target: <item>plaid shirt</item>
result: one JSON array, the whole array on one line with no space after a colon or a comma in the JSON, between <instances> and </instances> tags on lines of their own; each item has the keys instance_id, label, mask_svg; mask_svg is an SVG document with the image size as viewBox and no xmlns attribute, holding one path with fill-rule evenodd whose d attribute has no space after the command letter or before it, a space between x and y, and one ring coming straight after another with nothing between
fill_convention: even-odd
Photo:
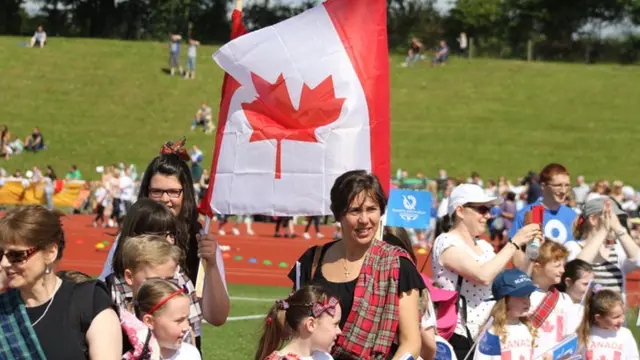
<instances>
[{"instance_id":1,"label":"plaid shirt","mask_svg":"<svg viewBox=\"0 0 640 360\"><path fill-rule=\"evenodd\" d=\"M201 336L202 330L202 325L203 317L200 304L196 294L194 285L179 267L174 276L177 286L184 288L189 297L191 304L190 309L189 322L196 337ZM120 278L113 274L110 275L111 289L111 296L114 302L119 308L127 305L133 301L133 294L131 288ZM186 342L191 342L188 338Z\"/></svg>"},{"instance_id":2,"label":"plaid shirt","mask_svg":"<svg viewBox=\"0 0 640 360\"><path fill-rule=\"evenodd\" d=\"M29 360L47 360L36 334L33 328L18 290L12 289L7 292L0 295L0 328L2 332L0 339L0 359L7 360L16 360L20 359Z\"/></svg>"},{"instance_id":3,"label":"plaid shirt","mask_svg":"<svg viewBox=\"0 0 640 360\"><path fill-rule=\"evenodd\" d=\"M398 290L400 270L400 256L409 258L405 251L381 241L376 240L365 256L360 274L357 281L352 309L343 328L343 333L338 338L332 354L336 359L385 359L391 348L396 335L399 323L399 295Z\"/></svg>"},{"instance_id":4,"label":"plaid shirt","mask_svg":"<svg viewBox=\"0 0 640 360\"><path fill-rule=\"evenodd\" d=\"M534 329L540 328L555 308L559 300L560 292L554 288L546 294L539 305L530 317L531 323Z\"/></svg>"}]
</instances>

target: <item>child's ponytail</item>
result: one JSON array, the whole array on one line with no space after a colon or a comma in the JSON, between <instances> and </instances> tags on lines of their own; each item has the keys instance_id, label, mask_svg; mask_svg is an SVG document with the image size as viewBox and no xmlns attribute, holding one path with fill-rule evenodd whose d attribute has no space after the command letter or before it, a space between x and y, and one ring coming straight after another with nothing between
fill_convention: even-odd
<instances>
[{"instance_id":1,"label":"child's ponytail","mask_svg":"<svg viewBox=\"0 0 640 360\"><path fill-rule=\"evenodd\" d=\"M255 360L263 360L274 351L280 348L283 344L286 336L285 325L285 321L286 311L283 305L285 302L278 300L270 309L264 322L263 333L260 339L254 359Z\"/></svg>"},{"instance_id":2,"label":"child's ponytail","mask_svg":"<svg viewBox=\"0 0 640 360\"><path fill-rule=\"evenodd\" d=\"M581 322L578 328L577 333L579 342L579 346L587 346L588 339L591 333L591 328L595 323L596 315L605 316L618 305L623 306L623 301L619 292L607 289L602 289L601 285L596 285L587 290L584 307L584 314Z\"/></svg>"}]
</instances>

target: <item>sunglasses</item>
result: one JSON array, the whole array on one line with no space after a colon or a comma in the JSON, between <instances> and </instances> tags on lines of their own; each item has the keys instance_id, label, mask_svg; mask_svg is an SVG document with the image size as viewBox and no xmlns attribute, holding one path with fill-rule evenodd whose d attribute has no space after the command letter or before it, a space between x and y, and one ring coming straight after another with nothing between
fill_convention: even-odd
<instances>
[{"instance_id":1,"label":"sunglasses","mask_svg":"<svg viewBox=\"0 0 640 360\"><path fill-rule=\"evenodd\" d=\"M486 214L490 213L491 209L492 208L485 205L465 205L464 207L472 209L478 213L482 215L486 215Z\"/></svg>"},{"instance_id":2,"label":"sunglasses","mask_svg":"<svg viewBox=\"0 0 640 360\"><path fill-rule=\"evenodd\" d=\"M24 250L10 250L4 251L0 250L0 262L5 256L8 261L12 264L22 263L26 261L39 251L39 247L34 247Z\"/></svg>"}]
</instances>

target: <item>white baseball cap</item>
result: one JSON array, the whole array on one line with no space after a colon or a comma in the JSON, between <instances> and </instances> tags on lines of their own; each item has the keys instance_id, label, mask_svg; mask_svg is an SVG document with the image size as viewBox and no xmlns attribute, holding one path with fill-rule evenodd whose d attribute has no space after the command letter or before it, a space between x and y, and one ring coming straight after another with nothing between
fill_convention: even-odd
<instances>
[{"instance_id":1,"label":"white baseball cap","mask_svg":"<svg viewBox=\"0 0 640 360\"><path fill-rule=\"evenodd\" d=\"M475 184L460 184L453 189L449 197L448 204L448 215L452 215L456 210L457 207L470 203L476 204L497 205L501 204L504 201L500 198L486 195L483 189L479 186Z\"/></svg>"}]
</instances>

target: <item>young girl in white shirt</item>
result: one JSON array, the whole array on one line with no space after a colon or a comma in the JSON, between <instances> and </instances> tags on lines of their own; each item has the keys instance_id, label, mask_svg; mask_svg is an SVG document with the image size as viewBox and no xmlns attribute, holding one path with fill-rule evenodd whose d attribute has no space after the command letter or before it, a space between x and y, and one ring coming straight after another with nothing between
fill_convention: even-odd
<instances>
[{"instance_id":1,"label":"young girl in white shirt","mask_svg":"<svg viewBox=\"0 0 640 360\"><path fill-rule=\"evenodd\" d=\"M583 319L578 329L579 344L583 349L583 356L588 360L596 359L625 360L636 360L640 358L637 344L630 330L622 326L625 320L623 299L620 293L607 289L602 289L601 285L596 285L591 292L587 294Z\"/></svg>"},{"instance_id":2,"label":"young girl in white shirt","mask_svg":"<svg viewBox=\"0 0 640 360\"><path fill-rule=\"evenodd\" d=\"M318 287L312 286L306 286L291 294L288 298L276 301L265 318L264 330L255 355L255 360L294 360L333 359L328 353L331 349L341 331L339 325L341 317L341 308L337 298L331 296L325 291ZM286 338L290 339L285 347L281 348Z\"/></svg>"},{"instance_id":3,"label":"young girl in white shirt","mask_svg":"<svg viewBox=\"0 0 640 360\"><path fill-rule=\"evenodd\" d=\"M138 291L134 304L135 314L152 332L160 347L161 359L168 360L202 360L197 348L193 345L183 342L184 339L190 331L190 327L188 319L190 309L190 300L184 289L177 286L173 282L157 278L152 278L145 281Z\"/></svg>"},{"instance_id":4,"label":"young girl in white shirt","mask_svg":"<svg viewBox=\"0 0 640 360\"><path fill-rule=\"evenodd\" d=\"M530 296L536 289L530 278L522 271L518 269L510 269L504 271L497 276L492 285L493 298L496 302L491 311L490 323L488 331L480 338L475 351L474 359L483 360L518 359L525 360L533 360L533 352L536 335L527 317L530 307Z\"/></svg>"}]
</instances>

